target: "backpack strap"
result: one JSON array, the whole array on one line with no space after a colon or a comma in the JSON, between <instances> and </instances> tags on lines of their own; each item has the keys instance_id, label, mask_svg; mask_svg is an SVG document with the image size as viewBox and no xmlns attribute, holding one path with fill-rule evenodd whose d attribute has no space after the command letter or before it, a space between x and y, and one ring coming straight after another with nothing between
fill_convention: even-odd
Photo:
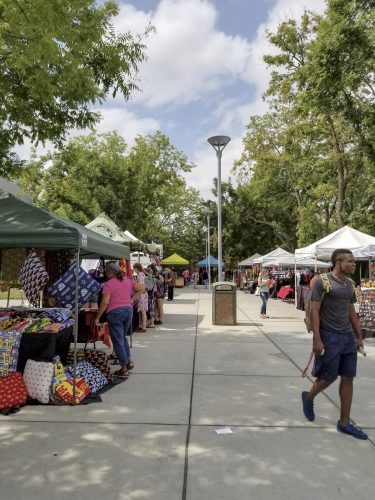
<instances>
[{"instance_id":1,"label":"backpack strap","mask_svg":"<svg viewBox=\"0 0 375 500\"><path fill-rule=\"evenodd\" d=\"M331 284L327 273L322 273L321 276L323 288L323 298L325 294L330 292L332 290L332 286Z\"/></svg>"}]
</instances>

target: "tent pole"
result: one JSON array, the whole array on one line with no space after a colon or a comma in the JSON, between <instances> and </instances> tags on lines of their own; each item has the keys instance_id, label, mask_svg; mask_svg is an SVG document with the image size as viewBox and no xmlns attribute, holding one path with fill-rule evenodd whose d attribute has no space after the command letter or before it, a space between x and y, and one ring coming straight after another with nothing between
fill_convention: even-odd
<instances>
[{"instance_id":1,"label":"tent pole","mask_svg":"<svg viewBox=\"0 0 375 500\"><path fill-rule=\"evenodd\" d=\"M74 314L75 318L74 325L74 341L73 364L73 406L75 405L76 387L76 381L77 359L77 352L78 330L78 319L79 309L78 305L79 283L80 261L80 248L78 245L76 252L75 283L75 303Z\"/></svg>"},{"instance_id":2,"label":"tent pole","mask_svg":"<svg viewBox=\"0 0 375 500\"><path fill-rule=\"evenodd\" d=\"M369 273L368 271L369 281L371 278L371 262L372 262L370 258L368 263L369 265Z\"/></svg>"},{"instance_id":3,"label":"tent pole","mask_svg":"<svg viewBox=\"0 0 375 500\"><path fill-rule=\"evenodd\" d=\"M296 273L297 269L296 256L295 257L294 274L295 292L295 306L297 309L297 271Z\"/></svg>"}]
</instances>

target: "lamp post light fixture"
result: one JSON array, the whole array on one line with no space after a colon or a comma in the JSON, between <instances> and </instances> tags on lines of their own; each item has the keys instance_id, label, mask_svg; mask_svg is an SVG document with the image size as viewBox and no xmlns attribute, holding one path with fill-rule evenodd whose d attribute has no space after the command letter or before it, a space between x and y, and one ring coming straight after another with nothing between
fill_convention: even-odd
<instances>
[{"instance_id":1,"label":"lamp post light fixture","mask_svg":"<svg viewBox=\"0 0 375 500\"><path fill-rule=\"evenodd\" d=\"M211 212L208 206L207 208L206 206L205 211L207 218L207 252L208 272L208 280L209 292L211 289L211 274L210 249L210 218Z\"/></svg>"},{"instance_id":2,"label":"lamp post light fixture","mask_svg":"<svg viewBox=\"0 0 375 500\"><path fill-rule=\"evenodd\" d=\"M222 152L231 139L227 136L214 136L209 138L208 137L208 141L215 150L218 161L218 182L217 189L218 225L218 280L221 281L222 279L222 225L221 202L221 164Z\"/></svg>"}]
</instances>

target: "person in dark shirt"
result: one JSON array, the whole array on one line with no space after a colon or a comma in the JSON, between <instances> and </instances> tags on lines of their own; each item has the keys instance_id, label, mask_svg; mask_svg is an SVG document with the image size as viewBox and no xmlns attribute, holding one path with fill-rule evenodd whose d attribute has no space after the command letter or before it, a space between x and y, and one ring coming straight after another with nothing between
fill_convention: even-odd
<instances>
[{"instance_id":1,"label":"person in dark shirt","mask_svg":"<svg viewBox=\"0 0 375 500\"><path fill-rule=\"evenodd\" d=\"M359 439L367 439L368 435L350 422L350 413L353 394L353 379L356 375L357 359L357 349L363 346L359 320L354 307L356 300L353 282L348 276L354 272L356 264L352 252L346 249L338 249L333 252L331 259L334 270L328 274L329 290L325 287L321 276L315 277L311 295L311 315L313 335L313 351L315 355L313 374L316 380L309 392L302 392L303 413L309 421L313 421L315 417L313 402L316 396L328 387L340 376L341 377L339 392L341 405L340 418L337 424L337 430Z\"/></svg>"}]
</instances>

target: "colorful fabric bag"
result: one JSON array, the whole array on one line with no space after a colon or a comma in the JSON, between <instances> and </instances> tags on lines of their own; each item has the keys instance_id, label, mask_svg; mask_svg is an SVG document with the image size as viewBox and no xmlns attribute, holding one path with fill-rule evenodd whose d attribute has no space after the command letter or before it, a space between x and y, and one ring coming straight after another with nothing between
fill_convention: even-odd
<instances>
[{"instance_id":1,"label":"colorful fabric bag","mask_svg":"<svg viewBox=\"0 0 375 500\"><path fill-rule=\"evenodd\" d=\"M0 331L0 377L4 377L10 372L15 372L17 369L18 356L19 352L19 348L22 336L21 333L14 331Z\"/></svg>"},{"instance_id":2,"label":"colorful fabric bag","mask_svg":"<svg viewBox=\"0 0 375 500\"><path fill-rule=\"evenodd\" d=\"M0 378L0 410L8 409L17 406L22 406L26 404L27 396L27 391L21 372L15 372L13 373L9 373L6 377Z\"/></svg>"},{"instance_id":3,"label":"colorful fabric bag","mask_svg":"<svg viewBox=\"0 0 375 500\"><path fill-rule=\"evenodd\" d=\"M73 404L73 378L66 380L59 385L55 389L55 396L58 401L68 404ZM90 390L89 386L86 381L82 378L76 378L75 404L78 404L86 398L90 394Z\"/></svg>"},{"instance_id":4,"label":"colorful fabric bag","mask_svg":"<svg viewBox=\"0 0 375 500\"><path fill-rule=\"evenodd\" d=\"M50 324L51 320L48 318L41 318L43 319L38 319L33 321L28 327L24 328L23 332L24 334L33 333L37 332L39 330L45 326Z\"/></svg>"},{"instance_id":5,"label":"colorful fabric bag","mask_svg":"<svg viewBox=\"0 0 375 500\"><path fill-rule=\"evenodd\" d=\"M32 252L27 257L21 269L19 279L20 282L27 298L32 304L38 304L39 300L40 292L48 282L49 277L42 263L35 253L36 252Z\"/></svg>"},{"instance_id":6,"label":"colorful fabric bag","mask_svg":"<svg viewBox=\"0 0 375 500\"><path fill-rule=\"evenodd\" d=\"M86 381L90 388L90 392L94 394L108 384L108 381L104 375L96 368L92 364L87 361L82 361L77 364L76 371L76 375ZM73 373L73 366L69 366L67 370Z\"/></svg>"},{"instance_id":7,"label":"colorful fabric bag","mask_svg":"<svg viewBox=\"0 0 375 500\"><path fill-rule=\"evenodd\" d=\"M44 317L52 319L51 320L51 322L56 323L63 323L66 321L71 320L72 316L72 312L68 309L58 308L53 308L42 312L44 313L40 314L40 318Z\"/></svg>"},{"instance_id":8,"label":"colorful fabric bag","mask_svg":"<svg viewBox=\"0 0 375 500\"><path fill-rule=\"evenodd\" d=\"M65 371L64 367L60 360L60 356L55 356L53 361L54 365L53 374L51 383L52 387L52 392L55 393L56 388L61 384L73 376L68 372L70 371Z\"/></svg>"},{"instance_id":9,"label":"colorful fabric bag","mask_svg":"<svg viewBox=\"0 0 375 500\"><path fill-rule=\"evenodd\" d=\"M89 350L77 349L77 364L81 361L86 360L99 370L104 376L108 382L112 382L113 378L112 372L109 360L107 354L103 351L93 350ZM69 365L73 364L73 350L70 350L67 359L67 364Z\"/></svg>"},{"instance_id":10,"label":"colorful fabric bag","mask_svg":"<svg viewBox=\"0 0 375 500\"><path fill-rule=\"evenodd\" d=\"M17 317L10 317L3 321L2 321L0 326L1 328L1 330L15 330L16 325L19 323L20 319Z\"/></svg>"},{"instance_id":11,"label":"colorful fabric bag","mask_svg":"<svg viewBox=\"0 0 375 500\"><path fill-rule=\"evenodd\" d=\"M49 392L54 370L54 365L50 362L39 362L29 359L26 364L23 376L27 390L31 398L35 399L45 404L49 402Z\"/></svg>"},{"instance_id":12,"label":"colorful fabric bag","mask_svg":"<svg viewBox=\"0 0 375 500\"><path fill-rule=\"evenodd\" d=\"M48 289L49 292L56 297L61 304L69 310L73 310L75 305L76 277L76 267L74 263L65 274L50 287ZM101 285L88 274L82 267L79 268L78 289L78 304L79 308L89 301L91 297L97 294L101 289Z\"/></svg>"}]
</instances>

